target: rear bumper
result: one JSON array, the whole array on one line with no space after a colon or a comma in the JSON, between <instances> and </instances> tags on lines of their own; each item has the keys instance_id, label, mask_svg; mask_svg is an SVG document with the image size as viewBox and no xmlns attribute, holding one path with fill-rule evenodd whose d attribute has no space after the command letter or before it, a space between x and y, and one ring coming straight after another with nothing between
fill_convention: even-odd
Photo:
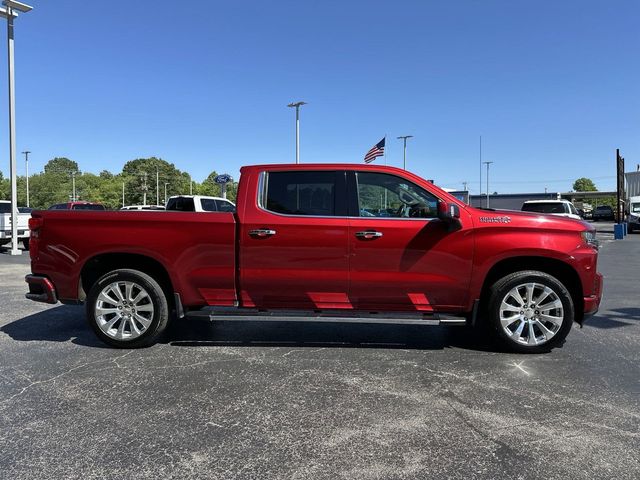
<instances>
[{"instance_id":1,"label":"rear bumper","mask_svg":"<svg viewBox=\"0 0 640 480\"><path fill-rule=\"evenodd\" d=\"M594 280L594 294L586 297L584 297L584 315L585 317L593 315L598 311L602 297L603 285L603 277L600 273L596 273Z\"/></svg>"},{"instance_id":2,"label":"rear bumper","mask_svg":"<svg viewBox=\"0 0 640 480\"><path fill-rule=\"evenodd\" d=\"M49 279L43 276L30 274L25 277L25 280L29 287L29 292L24 296L28 299L39 302L54 304L58 302L58 299L55 287Z\"/></svg>"}]
</instances>

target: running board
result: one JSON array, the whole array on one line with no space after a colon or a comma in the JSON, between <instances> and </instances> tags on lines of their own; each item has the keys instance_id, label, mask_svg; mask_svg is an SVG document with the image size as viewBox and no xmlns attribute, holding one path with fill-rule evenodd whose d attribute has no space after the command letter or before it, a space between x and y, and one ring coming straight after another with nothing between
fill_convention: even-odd
<instances>
[{"instance_id":1,"label":"running board","mask_svg":"<svg viewBox=\"0 0 640 480\"><path fill-rule=\"evenodd\" d=\"M290 322L312 322L345 323L402 324L425 325L466 325L468 322L466 317L439 313L418 313L390 312L378 313L374 312L326 311L264 311L253 309L241 309L233 307L205 307L205 308L187 313L187 317L203 317L213 321L261 321Z\"/></svg>"}]
</instances>

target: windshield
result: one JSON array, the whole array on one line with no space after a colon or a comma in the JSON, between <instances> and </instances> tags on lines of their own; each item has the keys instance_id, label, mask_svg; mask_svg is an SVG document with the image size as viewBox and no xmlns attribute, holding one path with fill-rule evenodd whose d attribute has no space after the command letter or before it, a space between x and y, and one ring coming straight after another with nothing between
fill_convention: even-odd
<instances>
[{"instance_id":1,"label":"windshield","mask_svg":"<svg viewBox=\"0 0 640 480\"><path fill-rule=\"evenodd\" d=\"M534 212L541 213L549 214L558 213L562 214L566 213L564 203L560 202L541 202L539 203L527 203L523 204L522 209L524 211Z\"/></svg>"}]
</instances>

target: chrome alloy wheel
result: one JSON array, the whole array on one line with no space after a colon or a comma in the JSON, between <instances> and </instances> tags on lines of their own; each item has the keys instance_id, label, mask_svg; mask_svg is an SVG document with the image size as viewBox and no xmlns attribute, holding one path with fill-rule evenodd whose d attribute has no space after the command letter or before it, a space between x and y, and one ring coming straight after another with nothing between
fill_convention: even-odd
<instances>
[{"instance_id":1,"label":"chrome alloy wheel","mask_svg":"<svg viewBox=\"0 0 640 480\"><path fill-rule=\"evenodd\" d=\"M501 325L508 338L517 343L527 345L541 345L547 342L556 335L562 326L564 318L564 309L561 300L554 290L545 285L534 283L525 283L516 286L509 291L502 300L499 311Z\"/></svg>"},{"instance_id":2,"label":"chrome alloy wheel","mask_svg":"<svg viewBox=\"0 0 640 480\"><path fill-rule=\"evenodd\" d=\"M124 341L136 339L142 335L152 323L154 312L154 307L148 292L138 284L130 281L120 281L109 284L99 293L95 308L95 316L97 324L103 333L115 339Z\"/></svg>"}]
</instances>

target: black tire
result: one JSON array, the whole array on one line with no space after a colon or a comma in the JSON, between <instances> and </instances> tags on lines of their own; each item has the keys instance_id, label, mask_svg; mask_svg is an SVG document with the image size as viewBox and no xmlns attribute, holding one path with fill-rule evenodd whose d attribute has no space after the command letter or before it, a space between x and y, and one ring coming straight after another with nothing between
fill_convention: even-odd
<instances>
[{"instance_id":1,"label":"black tire","mask_svg":"<svg viewBox=\"0 0 640 480\"><path fill-rule=\"evenodd\" d=\"M86 314L88 323L96 334L104 343L117 348L137 348L150 346L157 342L166 329L169 319L169 309L166 295L162 288L154 278L140 271L129 269L118 269L110 272L102 276L91 288L86 300ZM111 288L109 292L109 298L115 298L112 294L117 288L122 294L122 288L132 284L130 296L136 291L138 295L142 290L147 295L142 297L143 304L135 304L129 300L128 305L121 308L114 302L105 302L100 295L103 290ZM98 315L96 310L99 306L106 307L101 311L121 309L116 312ZM112 332L119 329L122 324L122 331L121 336L126 336L128 331L131 338L115 338L120 332ZM143 319L148 322L147 326L137 320L132 320L131 316ZM103 331L111 322L115 321L110 329ZM147 310L153 310L147 313L142 312L143 306ZM121 320L113 319L120 314ZM125 309L129 317L125 319L122 314L126 316ZM138 308L137 316L134 306ZM112 307L107 306L112 303Z\"/></svg>"},{"instance_id":2,"label":"black tire","mask_svg":"<svg viewBox=\"0 0 640 480\"><path fill-rule=\"evenodd\" d=\"M544 272L530 270L512 273L500 279L491 287L487 311L489 319L490 326L500 343L510 350L519 353L538 353L547 352L554 348L562 345L572 326L575 316L575 310L572 298L565 286L556 278ZM528 302L520 312L512 312L503 308L502 314L505 318L505 324L511 320L510 315L514 315L511 324L503 326L501 319L501 308L504 300L510 305L518 306L515 297L510 294L515 290L523 293L522 300ZM555 305L561 306L554 300L560 300L562 308L546 309L547 315L535 309L536 298L543 299L543 307L549 304L544 302L553 300ZM536 285L530 295L534 301L529 300L526 285ZM523 342L522 334L526 334L528 342ZM545 320L552 317L556 320L552 322ZM532 337L537 343L529 343ZM546 293L545 287L553 293ZM546 333L542 328L547 328ZM537 341L539 337L542 341Z\"/></svg>"}]
</instances>

